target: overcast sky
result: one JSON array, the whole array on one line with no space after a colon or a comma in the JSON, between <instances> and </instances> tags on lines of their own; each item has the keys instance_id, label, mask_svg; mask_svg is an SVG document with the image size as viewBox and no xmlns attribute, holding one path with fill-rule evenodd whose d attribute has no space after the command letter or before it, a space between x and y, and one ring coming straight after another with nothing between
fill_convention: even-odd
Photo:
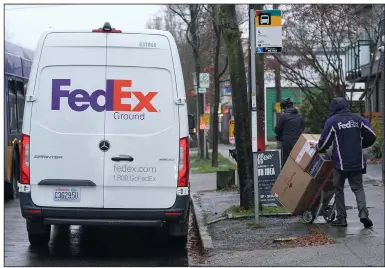
<instances>
[{"instance_id":1,"label":"overcast sky","mask_svg":"<svg viewBox=\"0 0 385 268\"><path fill-rule=\"evenodd\" d=\"M102 27L104 22L109 21L114 28L127 30L132 29L141 29L146 28L147 21L161 10L161 5L67 5L59 5L55 6L49 5L5 5L5 27L6 37L11 41L34 50L36 46L41 33L51 28L63 30L80 29L91 29Z\"/></svg>"}]
</instances>

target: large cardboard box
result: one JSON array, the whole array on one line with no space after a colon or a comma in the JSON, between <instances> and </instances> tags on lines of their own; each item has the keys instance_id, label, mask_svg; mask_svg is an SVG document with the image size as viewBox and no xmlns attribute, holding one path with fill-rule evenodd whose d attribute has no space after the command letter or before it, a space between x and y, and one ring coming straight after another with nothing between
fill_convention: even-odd
<instances>
[{"instance_id":1,"label":"large cardboard box","mask_svg":"<svg viewBox=\"0 0 385 268\"><path fill-rule=\"evenodd\" d=\"M311 148L310 146L310 142L318 142L320 135L316 134L302 134L295 145L290 154L290 155L301 168L304 171L306 171L308 166L310 163L312 159L315 154L316 150Z\"/></svg>"},{"instance_id":2,"label":"large cardboard box","mask_svg":"<svg viewBox=\"0 0 385 268\"><path fill-rule=\"evenodd\" d=\"M299 166L293 158L289 157L287 161L282 169L280 174L272 188L272 194L279 200L281 204L289 210L293 215L297 215L303 213L309 206L313 198L316 194L319 186L319 181L314 179L306 172Z\"/></svg>"},{"instance_id":3,"label":"large cardboard box","mask_svg":"<svg viewBox=\"0 0 385 268\"><path fill-rule=\"evenodd\" d=\"M313 179L317 179L324 180L328 178L333 170L333 162L330 156L325 153L320 153L315 156L314 157L309 166L307 172Z\"/></svg>"}]
</instances>

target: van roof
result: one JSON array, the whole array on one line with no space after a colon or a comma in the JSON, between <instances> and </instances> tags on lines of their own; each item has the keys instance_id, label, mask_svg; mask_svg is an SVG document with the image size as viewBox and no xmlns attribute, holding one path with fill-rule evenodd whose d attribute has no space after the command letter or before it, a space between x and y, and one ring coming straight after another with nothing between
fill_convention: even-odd
<instances>
[{"instance_id":1,"label":"van roof","mask_svg":"<svg viewBox=\"0 0 385 268\"><path fill-rule=\"evenodd\" d=\"M139 34L158 35L163 35L168 37L172 37L171 33L168 31L158 30L148 29L144 29L142 30L122 30L122 33L125 34ZM82 30L84 29L80 30L52 30L46 31L42 34L45 36L52 33L92 33L92 30L94 29L88 29Z\"/></svg>"}]
</instances>

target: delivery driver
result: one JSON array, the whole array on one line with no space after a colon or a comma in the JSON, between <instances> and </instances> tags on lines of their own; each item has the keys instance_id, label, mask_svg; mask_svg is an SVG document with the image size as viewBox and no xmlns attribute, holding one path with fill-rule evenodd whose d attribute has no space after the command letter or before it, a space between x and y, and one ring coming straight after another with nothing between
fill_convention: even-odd
<instances>
[{"instance_id":1,"label":"delivery driver","mask_svg":"<svg viewBox=\"0 0 385 268\"><path fill-rule=\"evenodd\" d=\"M282 148L282 165L283 167L286 161L289 156L292 149L303 132L304 130L304 121L302 117L299 113L297 109L293 107L293 103L290 98L289 98L282 101L281 104L282 113L279 118L277 124L275 128L275 132L277 136L277 140L281 142Z\"/></svg>"},{"instance_id":2,"label":"delivery driver","mask_svg":"<svg viewBox=\"0 0 385 268\"><path fill-rule=\"evenodd\" d=\"M359 212L358 216L366 229L374 225L369 218L365 194L363 186L363 171L366 167L364 155L362 149L371 146L376 141L376 136L368 120L358 115L351 113L347 103L342 97L332 99L330 106L330 117L326 122L321 137L317 143L311 143L311 146L321 151L328 149L333 143L332 156L334 164L334 177L333 182L335 190L335 198L336 202L337 218L331 225L334 226L347 227L347 218L344 196L344 189L345 179L347 178L352 191L355 195Z\"/></svg>"}]
</instances>

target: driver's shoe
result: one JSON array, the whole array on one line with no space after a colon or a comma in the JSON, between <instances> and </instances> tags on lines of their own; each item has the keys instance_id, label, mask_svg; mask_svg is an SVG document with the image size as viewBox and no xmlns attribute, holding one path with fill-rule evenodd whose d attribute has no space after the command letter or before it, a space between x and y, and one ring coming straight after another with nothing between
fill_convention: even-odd
<instances>
[{"instance_id":1,"label":"driver's shoe","mask_svg":"<svg viewBox=\"0 0 385 268\"><path fill-rule=\"evenodd\" d=\"M340 217L342 218L338 218L331 223L331 226L340 227L347 227L347 221L345 217Z\"/></svg>"},{"instance_id":2,"label":"driver's shoe","mask_svg":"<svg viewBox=\"0 0 385 268\"><path fill-rule=\"evenodd\" d=\"M373 223L369 218L367 214L368 213L361 212L359 216L360 218L360 222L363 223L365 228L369 228L373 226Z\"/></svg>"}]
</instances>

